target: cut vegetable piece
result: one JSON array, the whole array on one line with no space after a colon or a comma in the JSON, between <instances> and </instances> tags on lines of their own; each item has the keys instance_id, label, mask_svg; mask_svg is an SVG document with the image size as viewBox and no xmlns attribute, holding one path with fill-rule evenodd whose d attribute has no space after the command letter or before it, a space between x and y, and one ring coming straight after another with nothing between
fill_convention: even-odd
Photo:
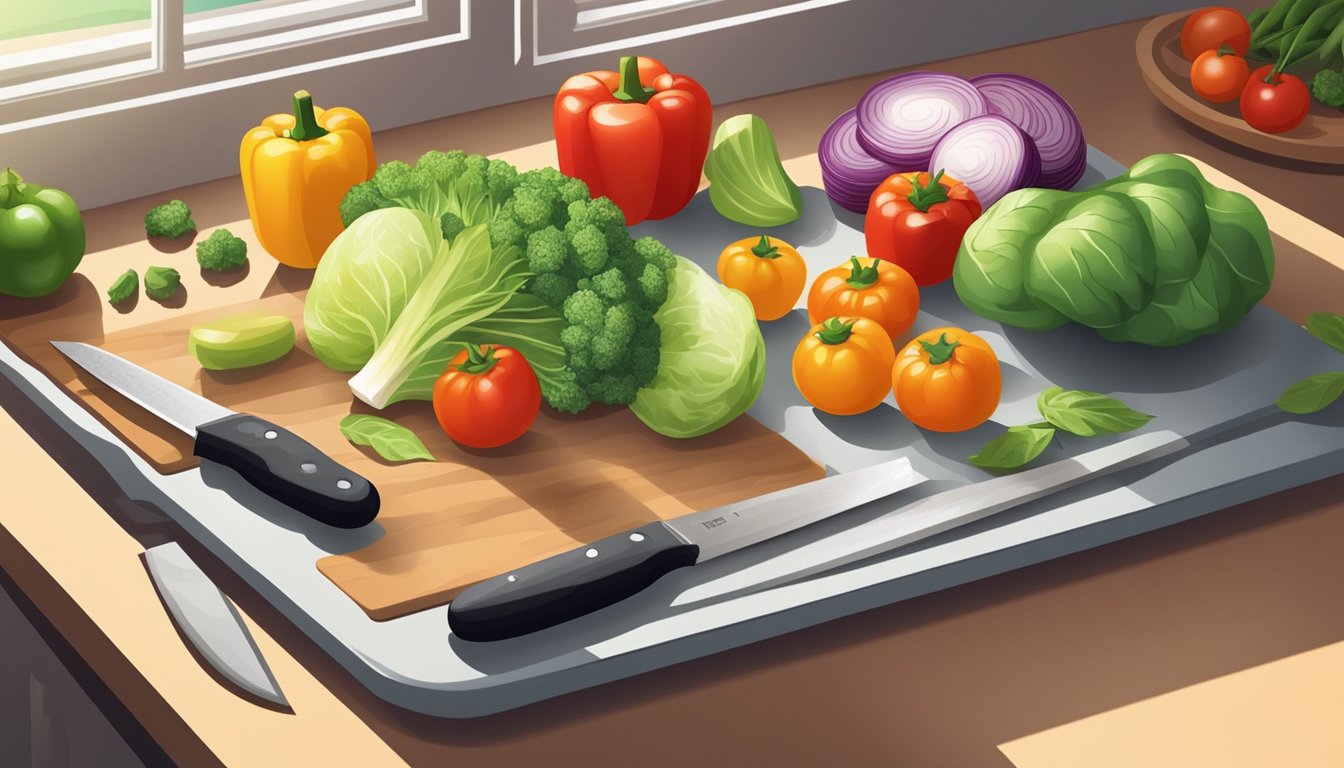
<instances>
[{"instance_id":1,"label":"cut vegetable piece","mask_svg":"<svg viewBox=\"0 0 1344 768\"><path fill-rule=\"evenodd\" d=\"M974 77L969 80L986 96L992 113L1008 118L1032 138L1040 154L1041 171L1038 184L1043 187L1068 190L1078 183L1086 168L1086 144L1081 125L1076 114L1064 98L1048 86L1036 80L1016 74L992 73Z\"/></svg>"},{"instance_id":2,"label":"cut vegetable piece","mask_svg":"<svg viewBox=\"0 0 1344 768\"><path fill-rule=\"evenodd\" d=\"M204 369L227 370L261 365L281 358L294 347L296 335L292 321L285 316L244 314L231 316L192 327L189 336L188 349Z\"/></svg>"},{"instance_id":3,"label":"cut vegetable piece","mask_svg":"<svg viewBox=\"0 0 1344 768\"><path fill-rule=\"evenodd\" d=\"M784 171L774 138L763 118L750 114L742 114L729 118L721 124L715 135L712 149L704 166L704 172L710 181L710 198L716 210L726 218L750 226L764 227L784 225L801 217L802 199L799 189Z\"/></svg>"},{"instance_id":4,"label":"cut vegetable piece","mask_svg":"<svg viewBox=\"0 0 1344 768\"><path fill-rule=\"evenodd\" d=\"M970 119L990 114L989 101L975 86L961 77L940 72L920 71L893 76L874 85L862 97L857 108L858 142L871 156L907 171L926 167L934 148L947 131Z\"/></svg>"},{"instance_id":5,"label":"cut vegetable piece","mask_svg":"<svg viewBox=\"0 0 1344 768\"><path fill-rule=\"evenodd\" d=\"M1009 192L1036 185L1041 172L1040 155L1032 139L1009 119L996 115L987 115L966 121L949 131L936 146L929 164L929 173L941 171L960 180L974 192L986 209Z\"/></svg>"},{"instance_id":6,"label":"cut vegetable piece","mask_svg":"<svg viewBox=\"0 0 1344 768\"><path fill-rule=\"evenodd\" d=\"M880 183L901 169L874 157L861 147L857 137L858 125L856 108L842 114L832 122L823 135L818 150L824 188L828 196L837 204L858 214L866 211L872 193Z\"/></svg>"}]
</instances>

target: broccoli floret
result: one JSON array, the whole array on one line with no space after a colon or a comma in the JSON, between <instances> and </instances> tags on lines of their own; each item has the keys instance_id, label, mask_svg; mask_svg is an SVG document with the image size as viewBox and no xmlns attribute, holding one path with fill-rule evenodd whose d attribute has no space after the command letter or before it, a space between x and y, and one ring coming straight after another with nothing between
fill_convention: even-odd
<instances>
[{"instance_id":1,"label":"broccoli floret","mask_svg":"<svg viewBox=\"0 0 1344 768\"><path fill-rule=\"evenodd\" d=\"M145 229L148 236L160 236L172 238L177 238L186 232L196 228L190 209L182 200L174 199L167 203L155 207L147 212L144 219Z\"/></svg>"},{"instance_id":2,"label":"broccoli floret","mask_svg":"<svg viewBox=\"0 0 1344 768\"><path fill-rule=\"evenodd\" d=\"M135 270L129 269L118 277L107 291L109 302L113 304L118 304L130 298L137 290L139 278Z\"/></svg>"},{"instance_id":3,"label":"broccoli floret","mask_svg":"<svg viewBox=\"0 0 1344 768\"><path fill-rule=\"evenodd\" d=\"M169 267L152 266L147 269L144 277L145 293L151 298L162 301L171 297L177 290L180 283L180 275L178 271Z\"/></svg>"},{"instance_id":4,"label":"broccoli floret","mask_svg":"<svg viewBox=\"0 0 1344 768\"><path fill-rule=\"evenodd\" d=\"M1344 73L1337 70L1324 69L1317 72L1313 79L1311 88L1314 98L1325 105L1333 107L1344 107Z\"/></svg>"},{"instance_id":5,"label":"broccoli floret","mask_svg":"<svg viewBox=\"0 0 1344 768\"><path fill-rule=\"evenodd\" d=\"M247 262L247 245L245 241L232 234L229 230L223 228L215 230L208 238L196 245L196 257L199 265L204 269L217 270L227 270L239 267Z\"/></svg>"},{"instance_id":6,"label":"broccoli floret","mask_svg":"<svg viewBox=\"0 0 1344 768\"><path fill-rule=\"evenodd\" d=\"M623 273L619 269L613 268L593 277L590 283L593 290L604 300L610 302L619 302L626 298L627 290L627 282Z\"/></svg>"},{"instance_id":7,"label":"broccoli floret","mask_svg":"<svg viewBox=\"0 0 1344 768\"><path fill-rule=\"evenodd\" d=\"M340 210L343 226L348 227L360 216L371 211L395 205L380 193L376 185L371 180L356 185L347 192L340 204Z\"/></svg>"},{"instance_id":8,"label":"broccoli floret","mask_svg":"<svg viewBox=\"0 0 1344 768\"><path fill-rule=\"evenodd\" d=\"M546 228L533 232L528 236L526 254L530 270L539 275L558 273L565 266L568 246L563 233L551 225Z\"/></svg>"},{"instance_id":9,"label":"broccoli floret","mask_svg":"<svg viewBox=\"0 0 1344 768\"><path fill-rule=\"evenodd\" d=\"M457 215L451 212L443 214L440 218L440 226L444 239L450 242L465 229L464 221Z\"/></svg>"},{"instance_id":10,"label":"broccoli floret","mask_svg":"<svg viewBox=\"0 0 1344 768\"><path fill-rule=\"evenodd\" d=\"M377 168L372 178L372 182L380 195L390 200L405 196L413 196L423 184L423 179L415 173L413 168L403 161L395 160L383 164Z\"/></svg>"}]
</instances>

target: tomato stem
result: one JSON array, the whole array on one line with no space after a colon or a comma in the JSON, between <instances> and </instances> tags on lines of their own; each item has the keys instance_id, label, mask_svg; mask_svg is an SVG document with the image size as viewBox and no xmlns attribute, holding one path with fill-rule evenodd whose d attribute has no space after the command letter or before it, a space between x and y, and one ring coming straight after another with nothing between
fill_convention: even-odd
<instances>
[{"instance_id":1,"label":"tomato stem","mask_svg":"<svg viewBox=\"0 0 1344 768\"><path fill-rule=\"evenodd\" d=\"M826 345L837 345L846 342L852 334L854 322L843 320L837 317L831 317L823 323L820 330L815 333L816 337Z\"/></svg>"},{"instance_id":2,"label":"tomato stem","mask_svg":"<svg viewBox=\"0 0 1344 768\"><path fill-rule=\"evenodd\" d=\"M866 267L862 266L857 256L851 256L852 269L850 276L846 281L849 286L857 290L863 290L871 287L878 282L879 277L877 265L880 259L874 257L872 265Z\"/></svg>"},{"instance_id":3,"label":"tomato stem","mask_svg":"<svg viewBox=\"0 0 1344 768\"><path fill-rule=\"evenodd\" d=\"M778 248L770 243L768 236L762 235L758 243L751 249L753 254L757 257L762 258L773 259L777 258L781 255Z\"/></svg>"},{"instance_id":4,"label":"tomato stem","mask_svg":"<svg viewBox=\"0 0 1344 768\"><path fill-rule=\"evenodd\" d=\"M467 343L465 347L467 354L467 359L458 365L457 369L465 374L480 375L489 372L498 361L495 355L494 348L488 345L484 349L473 343Z\"/></svg>"},{"instance_id":5,"label":"tomato stem","mask_svg":"<svg viewBox=\"0 0 1344 768\"><path fill-rule=\"evenodd\" d=\"M948 342L946 333L942 333L937 343L931 343L920 339L921 345L928 356L930 365L940 365L949 361L953 356L955 349L960 346L960 342Z\"/></svg>"},{"instance_id":6,"label":"tomato stem","mask_svg":"<svg viewBox=\"0 0 1344 768\"><path fill-rule=\"evenodd\" d=\"M935 204L949 201L947 186L939 183L945 171L940 169L936 174L932 176L926 185L920 183L918 173L912 181L913 190L907 197L910 203L922 212L926 212Z\"/></svg>"},{"instance_id":7,"label":"tomato stem","mask_svg":"<svg viewBox=\"0 0 1344 768\"><path fill-rule=\"evenodd\" d=\"M656 89L645 87L642 83L639 73L638 56L623 56L620 61L619 70L620 79L618 87L612 94L619 100L625 102L647 103L656 94Z\"/></svg>"}]
</instances>

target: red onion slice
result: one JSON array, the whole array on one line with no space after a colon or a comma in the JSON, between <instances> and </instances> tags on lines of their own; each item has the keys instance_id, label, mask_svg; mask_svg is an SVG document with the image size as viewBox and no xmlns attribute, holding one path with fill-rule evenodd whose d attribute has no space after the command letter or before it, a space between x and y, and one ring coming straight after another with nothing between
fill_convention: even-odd
<instances>
[{"instance_id":1,"label":"red onion slice","mask_svg":"<svg viewBox=\"0 0 1344 768\"><path fill-rule=\"evenodd\" d=\"M1040 186L1070 190L1079 180L1086 168L1086 144L1081 125L1075 113L1066 100L1050 87L1029 77L1006 73L990 73L969 79L986 96L992 113L1006 117L1027 133L1037 145L1041 159Z\"/></svg>"},{"instance_id":2,"label":"red onion slice","mask_svg":"<svg viewBox=\"0 0 1344 768\"><path fill-rule=\"evenodd\" d=\"M1010 191L1035 185L1040 177L1040 155L1032 139L1009 119L996 115L987 115L966 121L947 132L934 149L928 169L931 174L940 170L969 187L976 194L985 210Z\"/></svg>"},{"instance_id":3,"label":"red onion slice","mask_svg":"<svg viewBox=\"0 0 1344 768\"><path fill-rule=\"evenodd\" d=\"M947 131L969 119L989 114L989 104L985 96L970 82L954 75L939 72L919 71L892 76L874 85L862 97L857 107L858 143L871 155L904 171L917 170L926 167L933 148Z\"/></svg>"},{"instance_id":4,"label":"red onion slice","mask_svg":"<svg viewBox=\"0 0 1344 768\"><path fill-rule=\"evenodd\" d=\"M897 172L896 168L871 156L860 145L857 139L857 123L856 110L852 108L835 119L822 136L818 152L824 188L829 197L844 208L861 213L866 212L870 197L875 188L890 175Z\"/></svg>"}]
</instances>

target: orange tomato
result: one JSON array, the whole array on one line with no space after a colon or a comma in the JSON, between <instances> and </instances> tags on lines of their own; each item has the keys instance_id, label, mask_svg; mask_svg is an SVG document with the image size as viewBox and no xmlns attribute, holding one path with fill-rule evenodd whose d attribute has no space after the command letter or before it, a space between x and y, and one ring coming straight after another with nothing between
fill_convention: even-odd
<instances>
[{"instance_id":1,"label":"orange tomato","mask_svg":"<svg viewBox=\"0 0 1344 768\"><path fill-rule=\"evenodd\" d=\"M954 432L972 429L987 420L997 407L1001 393L1001 373L998 361L988 344L981 338L959 328L942 327L921 334L900 350L891 373L897 404L908 419L919 427L937 432Z\"/></svg>"},{"instance_id":2,"label":"orange tomato","mask_svg":"<svg viewBox=\"0 0 1344 768\"><path fill-rule=\"evenodd\" d=\"M823 272L813 284L809 292L807 304L809 322L816 324L832 317L863 317L877 322L894 342L914 324L919 309L919 291L915 281L905 269L890 262L874 258L871 265L863 266L857 257L851 257L849 264L841 265Z\"/></svg>"},{"instance_id":3,"label":"orange tomato","mask_svg":"<svg viewBox=\"0 0 1344 768\"><path fill-rule=\"evenodd\" d=\"M717 266L718 277L724 285L742 292L751 300L757 320L767 321L779 319L792 310L803 290L806 280L806 264L796 249L783 240L762 235L758 238L746 238L732 243L721 253Z\"/></svg>"},{"instance_id":4,"label":"orange tomato","mask_svg":"<svg viewBox=\"0 0 1344 768\"><path fill-rule=\"evenodd\" d=\"M1250 71L1245 59L1234 54L1223 54L1216 50L1209 50L1197 56L1192 65L1190 73L1192 86L1203 99L1216 103L1224 103L1238 100L1250 77Z\"/></svg>"},{"instance_id":5,"label":"orange tomato","mask_svg":"<svg viewBox=\"0 0 1344 768\"><path fill-rule=\"evenodd\" d=\"M873 320L859 317L833 317L813 327L795 349L792 366L794 381L800 392L813 406L825 412L837 415L850 415L865 412L879 405L891 390L890 373L895 360L894 346L885 330Z\"/></svg>"}]
</instances>

